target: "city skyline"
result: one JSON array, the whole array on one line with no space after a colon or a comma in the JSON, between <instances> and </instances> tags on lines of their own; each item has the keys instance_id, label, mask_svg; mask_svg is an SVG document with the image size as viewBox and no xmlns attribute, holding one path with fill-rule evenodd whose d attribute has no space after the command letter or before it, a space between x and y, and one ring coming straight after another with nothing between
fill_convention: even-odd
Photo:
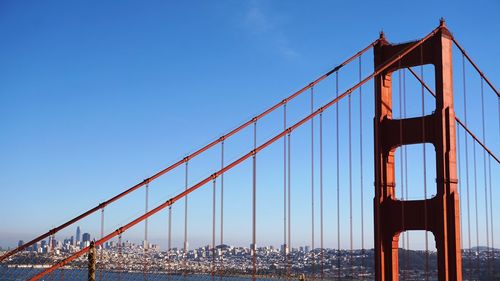
<instances>
[{"instance_id":1,"label":"city skyline","mask_svg":"<svg viewBox=\"0 0 500 281\"><path fill-rule=\"evenodd\" d=\"M59 238L60 239L54 237L54 241L58 247L69 246L75 246L80 249L89 246L91 241L95 241L99 239L97 236L90 233L84 232L81 240L77 239L78 235L74 236ZM148 240L148 243L151 247L161 251L165 251L169 250L166 241L162 241L155 239L153 240ZM314 250L321 250L321 247L316 247L312 249L310 244L299 245L301 244L292 245L292 251L307 252ZM291 249L285 244L265 244L261 245L257 244L257 249L263 249L268 248L272 250L274 249L278 249L282 252L285 246L286 246L287 251ZM40 246L45 247L50 247L49 241L53 238L49 238L35 244L35 251L32 247L28 248L28 251L33 251L46 252L41 250ZM132 243L132 245L142 245L143 248L146 241L138 238L124 239L123 238L122 243ZM215 247L220 247L226 245L232 247L244 248L251 250L253 244L246 245L240 244L230 244L228 243L220 244L215 243ZM188 251L195 251L201 249L199 248L211 247L211 243L196 243L195 246L188 247ZM179 242L173 245L170 250L177 251L183 251L183 241L179 240ZM113 239L104 243L104 247L107 248L118 243L119 239ZM18 240L17 247L22 245L26 242L23 240ZM471 247L471 249L486 248L485 245ZM335 247L326 247L323 249L334 250L337 248ZM77 235L81 229L78 225L76 231ZM357 251L363 250L363 248L353 248ZM348 251L348 248L340 248L344 251ZM373 250L373 248L366 248L366 250ZM8 250L11 248L3 248L3 250ZM500 248L493 248L497 250L500 250ZM62 241L62 244L58 243ZM468 250L465 247L464 250ZM435 252L432 249L431 252ZM2 250L1 245L0 250Z\"/></svg>"},{"instance_id":2,"label":"city skyline","mask_svg":"<svg viewBox=\"0 0 500 281\"><path fill-rule=\"evenodd\" d=\"M53 248L62 248L66 246L75 246L75 249L71 249L72 251L84 248L89 246L91 241L96 241L98 238L89 233L84 232L81 240L74 238L79 236L63 237L62 240L52 237L37 243L33 247L29 247L27 251L43 252L44 253L51 252L48 250L51 246L49 241L53 241ZM285 250L287 254L290 250L286 244L275 245L271 244L266 244L264 245L256 245L256 249L265 250L279 250L282 254ZM155 244L148 240L148 248L152 248L159 251L168 251L183 252L183 246L172 246L172 248L162 247L158 244ZM305 244L303 245L296 245L291 248L292 252L306 252L321 250L320 246L312 249L310 244ZM139 241L132 239L121 240L123 244L145 248L144 247L146 240ZM239 248L246 249L250 251L253 249L253 244L246 245L217 244L216 242L215 247L216 248L227 246L231 248ZM205 244L194 247L188 247L188 251L199 251L200 249L213 248L211 244ZM106 242L104 246L106 249L114 247L118 243L119 239L114 239ZM18 240L18 246L24 245L25 241L23 240ZM486 248L486 246L475 247L470 249ZM80 228L79 225L76 229L76 233L79 233ZM325 250L335 250L335 248L330 248L326 247ZM347 251L350 249L342 248L341 251ZM361 248L352 250L359 251L364 250ZM48 248L46 249L40 249L40 246ZM495 250L500 252L500 249L495 248ZM373 250L373 248L368 248L367 250ZM65 250L70 250L69 248L65 248ZM8 248L2 250L9 250Z\"/></svg>"},{"instance_id":3,"label":"city skyline","mask_svg":"<svg viewBox=\"0 0 500 281\"><path fill-rule=\"evenodd\" d=\"M366 4L374 10L393 14L396 20L361 11L355 13L353 4L320 2L315 9L306 4L251 1L239 3L200 4L195 9L189 3L172 5L156 3L139 7L135 4L71 4L54 1L50 6L35 4L29 9L21 4L3 3L5 16L0 18L0 30L4 31L6 43L0 47L0 55L4 64L0 72L3 136L0 141L2 155L0 197L22 200L30 208L22 208L18 200L4 200L0 207L3 226L0 230L0 246L5 248L17 245L19 240L27 241L135 184L254 116L258 112L310 82L315 77L346 59L352 51L364 47L377 37L382 29L390 41L399 42L420 37L437 25L439 17L445 17L449 26L493 81L500 81L499 58L488 56L500 45L500 38L478 34L494 34L498 26L495 13L500 7L495 1L485 1L477 5L466 2L433 4L433 10L393 1L386 12L374 4ZM281 171L280 161L281 147L275 147L259 159L258 242L280 245L282 240ZM251 181L249 163L226 177L226 242L248 246L251 240L250 211ZM295 234L292 246L308 243L310 237L309 207L302 198L309 198L309 173L297 171L308 159L306 134L301 131L294 140L295 161L293 226ZM363 174L365 190L364 207L366 249L372 247L373 152L372 133L373 103L371 86L366 86L363 106L368 112L363 119L365 142L362 150L366 158ZM192 248L210 242L211 223L210 187L205 187L191 197L188 241ZM336 220L334 148L329 147L325 180L325 246L336 248L337 229ZM144 191L137 191L124 202L106 208L105 233L111 232L144 212ZM149 209L185 189L182 169L170 177L151 184ZM190 186L219 167L217 150L210 155L192 162L188 182ZM165 248L167 241L167 211L149 221L149 240ZM174 205L172 242L180 248L183 242L183 200ZM422 197L420 166L410 162L412 198ZM100 237L100 218L98 213L80 225L94 237ZM316 107L334 95L334 81L317 90ZM341 248L349 249L348 216L341 218ZM135 241L143 240L144 225L140 224L123 236ZM265 141L276 132L259 122L258 142ZM334 113L325 113L326 137L333 138ZM251 132L233 142L251 151ZM357 79L356 70L341 75L344 88ZM340 22L351 22L359 16L361 21L350 28L334 26L332 18L338 18ZM495 153L499 154L500 137L487 135ZM363 75L372 72L371 53L363 61ZM234 160L242 153L227 145L227 161ZM348 192L343 190L340 211L347 213ZM355 226L354 248L360 248L361 227ZM456 88L457 113L462 114L461 89ZM290 114L290 123L309 109L296 107L296 114ZM473 115L468 118L471 126L477 129L481 118ZM423 236L420 232L412 246L423 249ZM356 221L361 221L359 201L353 210ZM348 186L347 170L342 168L342 187ZM347 156L347 140L341 139L341 154ZM354 196L358 201L360 182L354 182ZM486 108L495 115L495 102L489 102ZM477 83L469 86L471 94L478 91ZM413 84L407 91L419 93L420 89ZM435 181L431 170L428 181L430 187ZM413 23L415 14L421 14L418 24ZM460 67L460 55L455 53L456 65ZM333 12L344 8L352 12L346 13ZM68 230L57 235L63 237L70 235ZM353 151L353 158L359 159L359 151ZM495 182L499 182L498 173L493 173ZM414 149L410 154L417 155L421 150ZM482 234L479 244L486 244ZM416 116L421 108L412 109ZM345 114L346 102L340 108ZM314 241L320 241L318 230ZM358 97L354 96L353 103L357 105ZM500 241L497 230L495 240Z\"/></svg>"},{"instance_id":4,"label":"city skyline","mask_svg":"<svg viewBox=\"0 0 500 281\"><path fill-rule=\"evenodd\" d=\"M190 250L184 254L182 249L175 248L170 251L163 251L154 245L146 249L128 241L123 241L120 245L112 241L106 243L103 248L98 248L100 273L105 275L113 272L125 270L128 277L133 277L134 273L146 274L144 265L148 268L148 272L154 272L155 276L159 274L172 275L181 275L191 271L200 274L214 274L218 276L227 272L241 276L249 275L252 262L252 247L238 247L227 245L219 245L213 248L209 245ZM306 245L290 252L285 252L272 246L257 247L256 255L259 266L258 276L280 276L285 275L299 276L304 274L308 276L320 275L328 278L336 276L347 277L354 274L371 278L374 274L373 259L374 249L362 250L344 250L338 251L334 249L314 250L308 249ZM436 252L415 251L400 249L399 254L403 261L400 267L400 273L407 277L421 279L428 275L433 276L437 275ZM496 258L500 257L500 250L492 252L485 248L477 249L473 252L463 251L464 263L464 273L487 277L492 273L485 267L475 269L470 260L489 264L493 254ZM30 250L21 252L20 256L10 261L10 265L24 266L28 260L31 266L37 266L48 259L57 259L65 254L58 250L54 252L34 254ZM85 259L81 259L66 268L73 278L87 271L80 268L86 264ZM430 260L429 268L422 262L427 254ZM113 262L119 256L121 263Z\"/></svg>"}]
</instances>

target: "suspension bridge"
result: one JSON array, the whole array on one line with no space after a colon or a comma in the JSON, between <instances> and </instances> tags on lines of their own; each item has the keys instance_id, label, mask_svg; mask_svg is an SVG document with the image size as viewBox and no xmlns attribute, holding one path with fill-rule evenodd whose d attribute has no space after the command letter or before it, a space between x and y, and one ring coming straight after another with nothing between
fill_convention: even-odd
<instances>
[{"instance_id":1,"label":"suspension bridge","mask_svg":"<svg viewBox=\"0 0 500 281\"><path fill-rule=\"evenodd\" d=\"M500 280L500 250L495 249L495 239L500 237L495 223L496 203L499 198L498 183L500 143L500 93L441 20L439 26L421 39L400 44L390 43L383 33L372 43L302 88L234 129L133 186L27 242L21 241L16 249L0 252L0 280L131 280L240 279L416 280ZM145 192L142 212L111 230L105 225L114 225L113 206L125 201L140 190ZM179 190L157 205L151 204L150 193L156 182L166 178L167 186L182 185ZM209 238L196 249L190 248L189 241L194 241L189 222L201 215L207 233L194 235ZM153 224L161 224L166 244L163 248L150 242L149 232ZM230 245L242 224L248 226L248 246ZM192 176L196 160L206 156L211 161L198 177ZM92 241L88 232L81 240L79 226L91 223L97 226ZM137 230L144 226L142 244L136 244L126 236ZM240 213L242 205L249 206L250 214L231 221L227 216ZM268 213L262 206L268 204L279 205L280 212ZM421 250L411 251L418 235L414 231L421 231ZM232 196L231 190L247 188L246 196ZM192 197L201 194L204 205L198 207ZM174 235L182 237L181 247L174 245ZM76 237L60 241L78 228ZM273 233L276 237L272 239L262 233ZM174 223L174 210L180 222ZM280 240L278 248L270 245ZM367 109L367 101L375 105ZM273 218L271 223L261 221Z\"/></svg>"}]
</instances>

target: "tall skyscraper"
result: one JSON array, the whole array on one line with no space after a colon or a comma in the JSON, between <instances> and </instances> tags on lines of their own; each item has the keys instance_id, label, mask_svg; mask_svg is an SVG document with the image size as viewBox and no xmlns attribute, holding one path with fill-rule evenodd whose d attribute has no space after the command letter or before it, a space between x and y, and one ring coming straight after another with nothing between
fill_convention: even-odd
<instances>
[{"instance_id":1,"label":"tall skyscraper","mask_svg":"<svg viewBox=\"0 0 500 281\"><path fill-rule=\"evenodd\" d=\"M90 242L90 237L91 237L89 233L84 233L82 237L82 242Z\"/></svg>"},{"instance_id":2,"label":"tall skyscraper","mask_svg":"<svg viewBox=\"0 0 500 281\"><path fill-rule=\"evenodd\" d=\"M76 232L76 243L77 245L79 241L80 242L81 241L80 237L81 239L81 231L79 226L78 225Z\"/></svg>"},{"instance_id":3,"label":"tall skyscraper","mask_svg":"<svg viewBox=\"0 0 500 281\"><path fill-rule=\"evenodd\" d=\"M288 254L289 252L288 246L286 244L282 244L280 248L281 253L284 254Z\"/></svg>"}]
</instances>

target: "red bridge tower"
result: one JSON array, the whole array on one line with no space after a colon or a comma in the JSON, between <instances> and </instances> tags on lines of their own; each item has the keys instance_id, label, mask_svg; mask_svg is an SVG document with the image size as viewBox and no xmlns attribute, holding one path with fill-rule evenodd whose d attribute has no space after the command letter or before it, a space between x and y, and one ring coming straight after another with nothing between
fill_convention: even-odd
<instances>
[{"instance_id":1,"label":"red bridge tower","mask_svg":"<svg viewBox=\"0 0 500 281\"><path fill-rule=\"evenodd\" d=\"M397 61L385 71L375 77L375 118L374 122L375 172L374 223L375 230L376 281L398 280L398 244L400 233L410 230L426 230L433 233L436 245L438 261L438 280L462 280L462 268L460 242L460 225L459 196L457 188L455 117L453 102L452 67L452 36L441 20L440 27L435 34L412 51ZM402 201L396 198L395 187L395 161L394 154L397 147L419 143L432 143L435 149L436 157L437 193L435 197L425 200ZM435 66L436 108L434 114L413 118L396 120L392 118L392 87L391 74L397 69L430 64ZM387 42L382 34L381 39L374 49L374 64L376 69L393 56L416 42L393 45Z\"/></svg>"}]
</instances>

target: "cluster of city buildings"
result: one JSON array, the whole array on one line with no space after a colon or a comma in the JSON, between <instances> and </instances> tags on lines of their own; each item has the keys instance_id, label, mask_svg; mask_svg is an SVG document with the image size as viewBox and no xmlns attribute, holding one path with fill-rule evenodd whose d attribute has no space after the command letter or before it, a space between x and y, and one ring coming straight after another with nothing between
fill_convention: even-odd
<instances>
[{"instance_id":1,"label":"cluster of city buildings","mask_svg":"<svg viewBox=\"0 0 500 281\"><path fill-rule=\"evenodd\" d=\"M91 235L88 233L82 233L79 225L76 230L76 235L62 240L56 240L56 236L51 236L46 240L42 240L27 248L27 251L39 253L52 253L59 254L63 252L75 252L81 249L90 245L91 241ZM22 240L18 240L18 248L26 243Z\"/></svg>"},{"instance_id":2,"label":"cluster of city buildings","mask_svg":"<svg viewBox=\"0 0 500 281\"><path fill-rule=\"evenodd\" d=\"M358 271L368 271L360 259L368 259L368 252L357 250L352 252L344 250L339 251L328 249L323 250L317 249L312 250L308 245L290 249L285 244L279 247L269 246L258 247L252 244L248 247L232 246L223 244L213 247L208 245L184 251L184 249L175 248L165 251L161 251L158 245L151 244L146 241L138 244L130 241L117 240L108 242L101 247L97 247L97 268L102 270L115 271L140 272L144 271L174 274L222 274L235 274L239 275L252 274L253 270L254 256L259 275L310 274L314 272L318 274L322 271L326 274L337 274L338 268L342 267L342 274L348 274L347 268ZM80 229L78 226L75 238L71 237L58 242L53 237L21 252L10 258L9 265L17 267L46 267L89 245L91 240L90 234L84 233L80 239ZM65 267L69 268L85 268L88 264L87 257L84 255ZM359 259L359 265L355 262L354 259Z\"/></svg>"},{"instance_id":3,"label":"cluster of city buildings","mask_svg":"<svg viewBox=\"0 0 500 281\"><path fill-rule=\"evenodd\" d=\"M144 240L139 244L128 241L109 241L101 247L97 248L97 269L114 272L152 272L168 274L193 274L244 275L253 274L254 262L257 269L257 274L263 276L319 276L344 279L357 278L361 277L369 279L373 278L373 266L374 255L373 250L359 250L311 249L308 245L290 249L285 244L278 247L270 246L258 247L252 244L247 247L232 246L223 244L213 247L209 245L189 250L174 248L162 252L158 245L151 244ZM46 267L59 261L73 252L89 245L91 240L90 234L86 233L80 236L81 231L78 226L75 236L58 242L53 238L42 242L10 258L9 265L17 267ZM436 252L430 252L431 268L424 270L423 265L415 263L421 260L424 255L423 251L405 251L404 255L410 256L409 268L405 268L402 261L401 273L410 278L423 278L424 274L437 275L436 260ZM476 260L481 264L485 264L492 259L499 261L500 257L500 251L492 252L481 248L474 251L464 251L464 267L468 260ZM65 267L85 269L89 264L85 255ZM473 272L473 268L468 269L464 268L465 272ZM486 272L486 268L480 268L478 272L482 271Z\"/></svg>"}]
</instances>

